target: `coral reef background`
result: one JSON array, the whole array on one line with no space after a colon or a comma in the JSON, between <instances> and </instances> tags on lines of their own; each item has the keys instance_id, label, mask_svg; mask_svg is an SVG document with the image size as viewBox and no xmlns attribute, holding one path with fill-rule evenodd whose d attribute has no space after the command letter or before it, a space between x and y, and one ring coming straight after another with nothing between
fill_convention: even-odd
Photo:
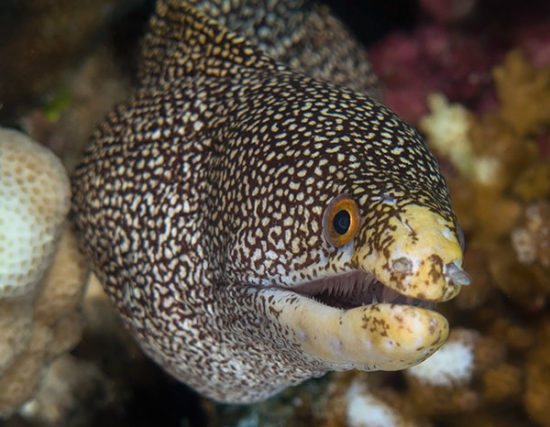
<instances>
[{"instance_id":1,"label":"coral reef background","mask_svg":"<svg viewBox=\"0 0 550 427\"><path fill-rule=\"evenodd\" d=\"M448 343L434 357L418 367L403 372L366 374L355 372L329 375L288 390L263 403L249 406L216 406L174 381L144 357L123 329L96 281L91 280L82 308L84 327L82 342L69 354L57 358L43 378L40 392L14 415L0 420L0 426L226 426L394 426L550 426L550 99L550 3L542 1L411 0L333 1L328 3L366 44L383 85L387 105L420 129L440 159L466 239L466 268L474 282L455 300L441 306L454 329ZM139 40L154 2L143 0L107 0L77 3L61 0L0 3L0 125L19 128L57 154L69 172L74 167L96 122L117 103L125 98L134 79Z\"/></svg>"}]
</instances>

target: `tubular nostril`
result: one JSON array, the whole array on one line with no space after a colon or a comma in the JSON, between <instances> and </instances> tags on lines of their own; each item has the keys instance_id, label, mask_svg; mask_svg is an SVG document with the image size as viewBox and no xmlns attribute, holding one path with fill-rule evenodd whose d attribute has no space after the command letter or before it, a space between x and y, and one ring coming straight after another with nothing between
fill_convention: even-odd
<instances>
[{"instance_id":1,"label":"tubular nostril","mask_svg":"<svg viewBox=\"0 0 550 427\"><path fill-rule=\"evenodd\" d=\"M398 272L406 274L411 273L412 269L412 263L409 259L405 257L401 257L393 261L392 266L393 270L397 271Z\"/></svg>"},{"instance_id":2,"label":"tubular nostril","mask_svg":"<svg viewBox=\"0 0 550 427\"><path fill-rule=\"evenodd\" d=\"M471 283L471 279L469 275L460 267L454 262L445 265L445 275L447 279L457 285L468 285Z\"/></svg>"}]
</instances>

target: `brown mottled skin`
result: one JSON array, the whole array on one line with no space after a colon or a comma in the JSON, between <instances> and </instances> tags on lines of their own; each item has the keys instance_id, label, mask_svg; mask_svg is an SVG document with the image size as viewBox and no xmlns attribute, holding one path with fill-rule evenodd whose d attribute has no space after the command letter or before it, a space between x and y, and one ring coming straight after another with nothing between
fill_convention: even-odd
<instances>
[{"instance_id":1,"label":"brown mottled skin","mask_svg":"<svg viewBox=\"0 0 550 427\"><path fill-rule=\"evenodd\" d=\"M432 317L425 317L433 329L425 344L415 344L415 356L382 356L371 361L369 351L360 350L349 337L357 324L386 331L414 315L415 320L434 312L406 305L358 303L355 310L339 310L292 291L295 286L321 278L332 279L342 273L364 271L381 281L392 269L390 260L400 228L391 221L407 222L408 209L419 206L418 218L431 215L446 223L454 252L457 229L446 186L437 164L417 132L367 94L376 86L364 53L339 22L325 10L305 3L242 1L234 8L224 8L225 2L161 0L144 44L141 83L132 97L101 124L73 179L73 217L82 245L104 287L146 353L176 377L213 399L229 402L248 402L266 398L280 389L334 369L396 369L419 362L444 342L447 330ZM331 200L344 194L356 201L361 214L361 228L347 246L338 249L323 236L323 212ZM460 286L446 282L444 291L425 298L436 302L454 296ZM406 262L403 277L417 274ZM402 292L415 298L416 283ZM348 323L350 330L329 332ZM396 290L393 278L385 284ZM382 268L376 260L387 260ZM364 339L367 350L372 341Z\"/></svg>"}]
</instances>

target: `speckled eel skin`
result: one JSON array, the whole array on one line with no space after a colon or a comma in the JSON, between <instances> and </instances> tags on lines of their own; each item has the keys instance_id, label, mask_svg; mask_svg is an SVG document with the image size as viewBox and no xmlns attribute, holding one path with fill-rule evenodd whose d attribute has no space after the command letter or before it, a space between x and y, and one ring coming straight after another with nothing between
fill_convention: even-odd
<instances>
[{"instance_id":1,"label":"speckled eel skin","mask_svg":"<svg viewBox=\"0 0 550 427\"><path fill-rule=\"evenodd\" d=\"M297 0L226 0L202 1L160 0L144 43L140 83L131 99L111 113L97 131L73 179L72 216L83 248L105 289L145 352L171 374L210 398L226 402L250 402L264 399L285 387L333 370L399 370L421 362L440 347L449 333L446 319L433 310L433 303L452 299L470 279L463 270L460 231L450 205L448 190L436 161L417 132L381 104L365 53L327 9Z\"/></svg>"}]
</instances>

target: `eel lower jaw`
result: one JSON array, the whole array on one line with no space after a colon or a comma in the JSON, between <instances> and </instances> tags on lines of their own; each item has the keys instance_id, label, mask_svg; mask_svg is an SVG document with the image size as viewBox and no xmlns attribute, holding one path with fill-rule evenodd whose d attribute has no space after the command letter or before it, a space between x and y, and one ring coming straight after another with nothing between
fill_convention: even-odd
<instances>
[{"instance_id":1,"label":"eel lower jaw","mask_svg":"<svg viewBox=\"0 0 550 427\"><path fill-rule=\"evenodd\" d=\"M360 369L366 371L403 369L419 363L436 351L446 340L449 332L448 321L440 314L431 310L437 301L428 301L401 294L384 285L368 273L355 271L302 284L290 288L272 287L259 291L269 298L276 315L273 320L282 326L289 332L288 336L300 347L306 356L319 362L328 370Z\"/></svg>"}]
</instances>

